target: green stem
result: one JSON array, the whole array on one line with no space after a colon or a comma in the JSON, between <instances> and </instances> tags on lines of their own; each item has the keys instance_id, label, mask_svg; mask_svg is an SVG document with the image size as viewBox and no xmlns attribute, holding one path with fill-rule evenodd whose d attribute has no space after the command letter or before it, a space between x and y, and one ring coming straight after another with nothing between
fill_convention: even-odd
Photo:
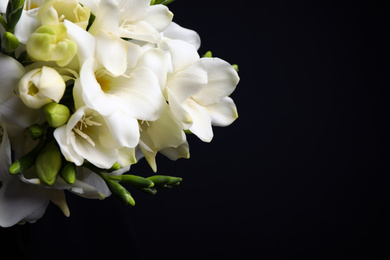
<instances>
[{"instance_id":1,"label":"green stem","mask_svg":"<svg viewBox=\"0 0 390 260\"><path fill-rule=\"evenodd\" d=\"M3 26L6 31L8 31L8 29L9 29L7 24L2 15L0 15L0 22L2 26Z\"/></svg>"}]
</instances>

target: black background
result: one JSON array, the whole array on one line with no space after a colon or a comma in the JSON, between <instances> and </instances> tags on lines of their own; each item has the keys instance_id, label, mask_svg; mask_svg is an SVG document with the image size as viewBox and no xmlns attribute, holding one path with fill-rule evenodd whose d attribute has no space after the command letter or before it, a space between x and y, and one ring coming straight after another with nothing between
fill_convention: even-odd
<instances>
[{"instance_id":1,"label":"black background","mask_svg":"<svg viewBox=\"0 0 390 260\"><path fill-rule=\"evenodd\" d=\"M14 255L56 259L141 259L271 259L351 259L358 256L368 259L390 259L389 218L389 170L385 160L385 126L388 116L385 112L385 91L389 86L389 29L386 24L390 13L389 5L381 5L373 1L337 1L324 3L317 1L190 1L178 0L169 6L175 15L174 21L199 33L202 39L200 54L212 49L214 56L239 64L241 81L232 96L237 105L240 117L228 128L214 128L215 137L211 143L203 143L194 136L189 136L191 159L172 162L162 156L157 157L159 173L183 177L183 182L179 187L151 196L132 190L137 204L134 208L124 207L114 196L102 201L88 200L66 193L72 217L66 218L52 203L43 218L36 223L0 230L0 236L8 241L0 245L3 257L8 251ZM132 173L147 176L153 174L144 160L132 167Z\"/></svg>"}]
</instances>

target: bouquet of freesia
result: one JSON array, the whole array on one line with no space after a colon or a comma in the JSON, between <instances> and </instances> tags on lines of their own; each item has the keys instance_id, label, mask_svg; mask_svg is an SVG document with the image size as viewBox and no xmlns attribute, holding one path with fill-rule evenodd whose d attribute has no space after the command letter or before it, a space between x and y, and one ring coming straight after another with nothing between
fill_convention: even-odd
<instances>
[{"instance_id":1,"label":"bouquet of freesia","mask_svg":"<svg viewBox=\"0 0 390 260\"><path fill-rule=\"evenodd\" d=\"M50 200L59 207L66 216L70 215L65 196L65 190L90 199L102 199L113 194L126 204L134 205L135 201L126 187L131 187L154 195L159 188L168 188L179 184L182 179L178 177L156 175L148 177L126 174L132 164L144 157L156 173L156 154L160 153L173 160L180 158L189 158L189 146L186 140L186 134L194 134L205 142L211 142L213 135L212 126L226 126L232 123L238 116L235 104L229 96L234 90L239 81L236 67L218 58L212 58L209 51L201 59L197 51L200 46L200 38L196 32L182 27L172 21L173 14L166 5L168 0L0 0L0 33L1 37L0 72L0 226L6 227L25 222L33 222L41 218Z\"/></svg>"}]
</instances>

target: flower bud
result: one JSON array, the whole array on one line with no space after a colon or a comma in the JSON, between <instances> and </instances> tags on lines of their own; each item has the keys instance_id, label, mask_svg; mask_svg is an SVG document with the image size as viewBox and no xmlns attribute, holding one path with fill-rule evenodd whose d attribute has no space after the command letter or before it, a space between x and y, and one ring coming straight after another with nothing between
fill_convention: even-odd
<instances>
[{"instance_id":1,"label":"flower bud","mask_svg":"<svg viewBox=\"0 0 390 260\"><path fill-rule=\"evenodd\" d=\"M150 188L154 186L154 183L150 180L149 179L134 175L115 175L111 176L108 176L109 179L118 181L132 186L136 188Z\"/></svg>"},{"instance_id":2,"label":"flower bud","mask_svg":"<svg viewBox=\"0 0 390 260\"><path fill-rule=\"evenodd\" d=\"M72 163L68 163L62 170L60 173L61 176L67 183L72 184L76 181L76 169L74 164Z\"/></svg>"},{"instance_id":3,"label":"flower bud","mask_svg":"<svg viewBox=\"0 0 390 260\"><path fill-rule=\"evenodd\" d=\"M27 106L31 108L36 109L40 108L45 105L52 102L52 101L59 102L63 95L65 91L66 86L64 81L61 76L57 71L52 68L44 66L40 69L35 69L28 72L23 76L19 83L19 93L20 97L25 104Z\"/></svg>"},{"instance_id":4,"label":"flower bud","mask_svg":"<svg viewBox=\"0 0 390 260\"><path fill-rule=\"evenodd\" d=\"M34 124L29 127L28 128L28 133L30 137L34 140L36 140L44 134L45 128L45 127L38 124Z\"/></svg>"},{"instance_id":5,"label":"flower bud","mask_svg":"<svg viewBox=\"0 0 390 260\"><path fill-rule=\"evenodd\" d=\"M58 174L62 163L61 154L58 148L54 142L51 142L46 145L40 153L37 158L35 164L36 172L40 180L48 185L53 185L56 180Z\"/></svg>"},{"instance_id":6,"label":"flower bud","mask_svg":"<svg viewBox=\"0 0 390 260\"><path fill-rule=\"evenodd\" d=\"M77 50L77 46L75 42L69 39L66 32L67 30L63 23L54 24L46 25L39 27L35 32L31 34L29 38L26 46L27 52L33 59L43 61L54 61L60 66L64 66L68 64L73 58L76 54Z\"/></svg>"},{"instance_id":7,"label":"flower bud","mask_svg":"<svg viewBox=\"0 0 390 260\"><path fill-rule=\"evenodd\" d=\"M44 106L43 110L46 117L46 119L49 125L55 128L56 128L63 125L68 121L70 116L70 112L67 106L53 102Z\"/></svg>"},{"instance_id":8,"label":"flower bud","mask_svg":"<svg viewBox=\"0 0 390 260\"><path fill-rule=\"evenodd\" d=\"M44 25L48 24L53 23L53 14L55 14L55 22L60 22L64 19L68 20L73 23L79 26L85 30L87 27L90 16L90 10L86 7L81 5L78 0L50 0L52 1L47 1L42 5L38 14L38 18Z\"/></svg>"},{"instance_id":9,"label":"flower bud","mask_svg":"<svg viewBox=\"0 0 390 260\"><path fill-rule=\"evenodd\" d=\"M16 49L19 45L19 41L17 37L13 34L9 32L5 32L2 37L1 40L1 45L3 49L7 52L12 52L16 50Z\"/></svg>"},{"instance_id":10,"label":"flower bud","mask_svg":"<svg viewBox=\"0 0 390 260\"><path fill-rule=\"evenodd\" d=\"M179 185L182 180L183 179L178 177L174 177L159 175L154 175L156 176L151 176L146 179L148 179L152 181L154 183L155 187L170 188L175 185Z\"/></svg>"},{"instance_id":11,"label":"flower bud","mask_svg":"<svg viewBox=\"0 0 390 260\"><path fill-rule=\"evenodd\" d=\"M116 182L107 178L104 178L105 181L107 185L111 192L121 200L125 205L129 205L133 206L135 205L135 201L128 190L123 187L123 186Z\"/></svg>"}]
</instances>

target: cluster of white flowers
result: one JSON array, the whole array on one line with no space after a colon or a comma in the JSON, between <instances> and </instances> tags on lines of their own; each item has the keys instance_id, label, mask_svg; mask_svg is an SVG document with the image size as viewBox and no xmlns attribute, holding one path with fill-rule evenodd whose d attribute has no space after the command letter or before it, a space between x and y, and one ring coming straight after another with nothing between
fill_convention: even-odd
<instances>
[{"instance_id":1,"label":"cluster of white flowers","mask_svg":"<svg viewBox=\"0 0 390 260\"><path fill-rule=\"evenodd\" d=\"M172 21L173 15L166 5L156 3L161 1L137 0L0 0L2 47L0 58L0 225L6 227L21 222L33 222L42 217L49 202L53 202L69 217L69 210L65 200L64 189L84 197L101 199L115 192L125 203L134 204L130 194L118 182L122 181L151 193L155 192L154 187L174 185L181 179L157 175L150 179L135 176L123 177L131 165L144 156L155 173L157 169L155 158L158 152L173 160L190 157L186 134L191 133L208 143L213 139L212 126L226 126L232 123L238 116L235 104L229 96L240 80L232 65L218 58L199 57L200 38L196 32L182 27Z\"/></svg>"}]
</instances>

